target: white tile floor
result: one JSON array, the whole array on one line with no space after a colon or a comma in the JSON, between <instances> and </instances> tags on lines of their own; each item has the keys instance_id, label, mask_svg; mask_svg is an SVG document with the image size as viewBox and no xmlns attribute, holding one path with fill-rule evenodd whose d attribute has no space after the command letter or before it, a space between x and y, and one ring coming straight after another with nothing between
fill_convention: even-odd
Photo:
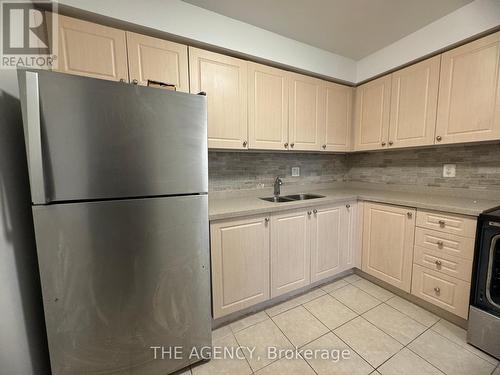
<instances>
[{"instance_id":1,"label":"white tile floor","mask_svg":"<svg viewBox=\"0 0 500 375\"><path fill-rule=\"evenodd\" d=\"M246 355L245 359L222 359L195 366L185 371L182 375L216 374L245 375L268 375L361 374L404 375L446 374L450 375L471 374L500 375L500 367L498 361L466 343L464 330L356 275L350 276L313 290L305 294L216 330L213 334L213 345L229 347L255 347L259 357ZM292 359L283 358L275 360L267 358L265 354L268 346L282 348L350 350L350 357L336 362L327 359L314 358L303 359L300 355Z\"/></svg>"}]
</instances>

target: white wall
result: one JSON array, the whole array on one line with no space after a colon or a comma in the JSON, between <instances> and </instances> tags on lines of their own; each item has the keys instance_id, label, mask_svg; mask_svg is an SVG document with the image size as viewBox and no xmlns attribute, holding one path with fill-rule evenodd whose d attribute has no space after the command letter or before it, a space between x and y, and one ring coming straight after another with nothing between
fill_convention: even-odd
<instances>
[{"instance_id":1,"label":"white wall","mask_svg":"<svg viewBox=\"0 0 500 375\"><path fill-rule=\"evenodd\" d=\"M37 261L30 204L29 186L20 107L18 97L17 80L15 71L0 71L0 374L19 375L45 375L50 373L47 350L43 313L38 275Z\"/></svg>"},{"instance_id":2,"label":"white wall","mask_svg":"<svg viewBox=\"0 0 500 375\"><path fill-rule=\"evenodd\" d=\"M360 82L402 65L500 25L500 0L477 0L459 9L402 39L364 58L358 62L293 40L253 26L183 2L179 0L59 0L60 4L158 30L248 55L282 64L329 77L350 82Z\"/></svg>"},{"instance_id":3,"label":"white wall","mask_svg":"<svg viewBox=\"0 0 500 375\"><path fill-rule=\"evenodd\" d=\"M304 70L350 82L354 82L356 77L356 68L353 60L305 44L195 6L183 2L179 0L147 0L143 1L131 0L59 0L60 4L65 5L154 29L245 54L298 68Z\"/></svg>"},{"instance_id":4,"label":"white wall","mask_svg":"<svg viewBox=\"0 0 500 375\"><path fill-rule=\"evenodd\" d=\"M477 0L465 6L386 47L362 59L357 62L357 77L356 82L360 82L417 59L435 52L473 36L500 25L500 0Z\"/></svg>"}]
</instances>

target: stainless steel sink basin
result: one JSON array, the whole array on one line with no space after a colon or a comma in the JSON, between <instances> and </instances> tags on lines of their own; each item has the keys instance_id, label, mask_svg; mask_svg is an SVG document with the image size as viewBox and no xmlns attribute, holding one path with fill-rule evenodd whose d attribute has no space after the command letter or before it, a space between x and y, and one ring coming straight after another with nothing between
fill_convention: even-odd
<instances>
[{"instance_id":1,"label":"stainless steel sink basin","mask_svg":"<svg viewBox=\"0 0 500 375\"><path fill-rule=\"evenodd\" d=\"M324 196L312 194L293 194L295 195L277 196L261 198L259 199L264 200L270 202L276 203L289 202L302 200L306 200L319 198L323 198Z\"/></svg>"},{"instance_id":2,"label":"stainless steel sink basin","mask_svg":"<svg viewBox=\"0 0 500 375\"><path fill-rule=\"evenodd\" d=\"M285 198L295 200L307 200L312 199L323 198L325 197L321 195L309 194L296 194L294 195L288 195L283 197Z\"/></svg>"},{"instance_id":3,"label":"stainless steel sink basin","mask_svg":"<svg viewBox=\"0 0 500 375\"><path fill-rule=\"evenodd\" d=\"M294 200L286 197L276 196L278 197L274 196L272 197L259 198L262 200L275 203L291 202Z\"/></svg>"}]
</instances>

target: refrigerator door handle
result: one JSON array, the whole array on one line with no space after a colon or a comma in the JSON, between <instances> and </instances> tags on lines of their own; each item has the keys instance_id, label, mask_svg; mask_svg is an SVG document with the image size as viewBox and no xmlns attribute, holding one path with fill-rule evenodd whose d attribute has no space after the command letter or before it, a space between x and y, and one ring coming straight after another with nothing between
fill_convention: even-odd
<instances>
[{"instance_id":1,"label":"refrigerator door handle","mask_svg":"<svg viewBox=\"0 0 500 375\"><path fill-rule=\"evenodd\" d=\"M26 103L28 150L28 162L32 201L35 204L41 204L46 203L46 199L42 153L39 94L38 77L38 73L34 72L26 72Z\"/></svg>"}]
</instances>

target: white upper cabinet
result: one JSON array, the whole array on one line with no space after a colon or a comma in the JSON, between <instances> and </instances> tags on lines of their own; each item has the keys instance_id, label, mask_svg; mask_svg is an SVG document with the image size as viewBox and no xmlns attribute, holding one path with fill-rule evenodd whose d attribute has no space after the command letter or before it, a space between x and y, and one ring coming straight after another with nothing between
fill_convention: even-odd
<instances>
[{"instance_id":1,"label":"white upper cabinet","mask_svg":"<svg viewBox=\"0 0 500 375\"><path fill-rule=\"evenodd\" d=\"M442 56L436 134L436 143L454 143L493 140L500 139L500 81L499 77L500 59L500 32L493 34L446 52Z\"/></svg>"},{"instance_id":2,"label":"white upper cabinet","mask_svg":"<svg viewBox=\"0 0 500 375\"><path fill-rule=\"evenodd\" d=\"M321 135L321 149L325 151L336 151L341 152L350 150L352 146L351 141L353 89L354 88L329 82L325 82L325 123Z\"/></svg>"},{"instance_id":3,"label":"white upper cabinet","mask_svg":"<svg viewBox=\"0 0 500 375\"><path fill-rule=\"evenodd\" d=\"M324 131L325 111L325 98L326 90L324 81L310 77L294 73L290 73L289 106L289 135L290 149L300 151L317 151L321 149L322 132Z\"/></svg>"},{"instance_id":4,"label":"white upper cabinet","mask_svg":"<svg viewBox=\"0 0 500 375\"><path fill-rule=\"evenodd\" d=\"M288 133L288 91L289 73L285 71L256 63L248 63L248 106L249 144L251 148L260 149L289 150Z\"/></svg>"},{"instance_id":5,"label":"white upper cabinet","mask_svg":"<svg viewBox=\"0 0 500 375\"><path fill-rule=\"evenodd\" d=\"M128 82L127 55L126 35L125 31L81 20L60 15L54 15L50 14L48 18L58 16L58 65L56 71L72 74L103 79Z\"/></svg>"},{"instance_id":6,"label":"white upper cabinet","mask_svg":"<svg viewBox=\"0 0 500 375\"><path fill-rule=\"evenodd\" d=\"M389 128L390 104L391 82L391 75L387 75L362 85L356 88L355 99L354 130L354 150L358 151L363 150L374 150L387 148Z\"/></svg>"},{"instance_id":7,"label":"white upper cabinet","mask_svg":"<svg viewBox=\"0 0 500 375\"><path fill-rule=\"evenodd\" d=\"M247 128L247 62L242 60L211 52L195 48L189 46L189 53L190 89L191 93L198 93L202 91L207 92L208 112L208 148L243 149L248 148Z\"/></svg>"},{"instance_id":8,"label":"white upper cabinet","mask_svg":"<svg viewBox=\"0 0 500 375\"><path fill-rule=\"evenodd\" d=\"M130 80L134 83L147 86L149 81L153 81L165 84L175 85L177 91L185 92L189 92L188 65L188 46L135 33L127 32L127 45Z\"/></svg>"},{"instance_id":9,"label":"white upper cabinet","mask_svg":"<svg viewBox=\"0 0 500 375\"><path fill-rule=\"evenodd\" d=\"M434 140L438 94L440 59L440 55L403 69L392 74L390 125L388 147L404 147L432 145Z\"/></svg>"}]
</instances>

